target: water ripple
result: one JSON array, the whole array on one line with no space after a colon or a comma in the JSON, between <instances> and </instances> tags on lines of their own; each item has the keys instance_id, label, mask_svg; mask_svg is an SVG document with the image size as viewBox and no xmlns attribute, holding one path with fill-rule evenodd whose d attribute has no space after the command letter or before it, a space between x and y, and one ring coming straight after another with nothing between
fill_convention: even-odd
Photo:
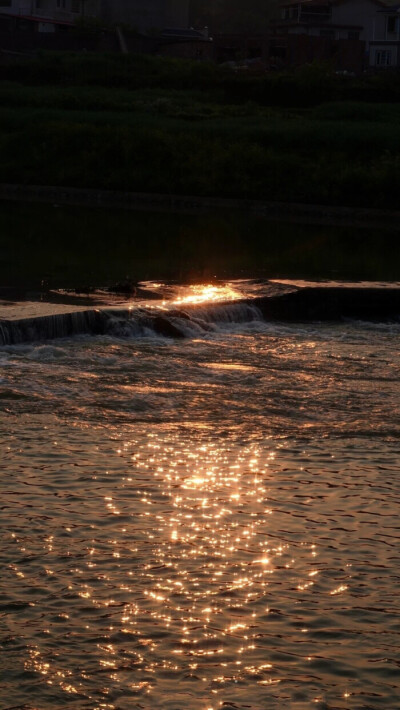
<instances>
[{"instance_id":1,"label":"water ripple","mask_svg":"<svg viewBox=\"0 0 400 710\"><path fill-rule=\"evenodd\" d=\"M282 707L351 710L396 710L399 703L399 539L399 406L397 333L370 326L345 324L340 326L305 326L221 333L182 343L151 338L124 342L108 337L64 340L55 346L15 346L2 349L1 416L5 434L1 463L2 581L0 591L2 710L42 710L72 707L81 710L221 708L241 710Z\"/></svg>"}]
</instances>

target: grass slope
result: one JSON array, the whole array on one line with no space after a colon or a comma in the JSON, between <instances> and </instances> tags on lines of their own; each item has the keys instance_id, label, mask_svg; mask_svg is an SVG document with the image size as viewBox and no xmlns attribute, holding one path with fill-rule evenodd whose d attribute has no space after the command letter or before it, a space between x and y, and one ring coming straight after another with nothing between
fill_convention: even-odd
<instances>
[{"instance_id":1,"label":"grass slope","mask_svg":"<svg viewBox=\"0 0 400 710\"><path fill-rule=\"evenodd\" d=\"M158 192L358 206L396 208L400 185L400 104L393 101L398 95L398 76L342 81L323 68L311 67L295 75L276 75L264 78L241 78L212 65L142 57L58 55L54 57L45 55L36 60L0 68L0 182L55 185L149 192ZM371 101L349 100L351 86L354 94Z\"/></svg>"}]
</instances>

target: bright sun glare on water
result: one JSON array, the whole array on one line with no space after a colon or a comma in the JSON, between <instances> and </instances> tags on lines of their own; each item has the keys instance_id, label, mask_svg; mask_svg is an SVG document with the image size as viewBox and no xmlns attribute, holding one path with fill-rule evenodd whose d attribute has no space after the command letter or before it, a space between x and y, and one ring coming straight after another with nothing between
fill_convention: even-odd
<instances>
[{"instance_id":1,"label":"bright sun glare on water","mask_svg":"<svg viewBox=\"0 0 400 710\"><path fill-rule=\"evenodd\" d=\"M173 302L177 304L194 304L230 300L236 300L244 296L240 292L228 285L195 284L184 288L183 294L178 296Z\"/></svg>"}]
</instances>

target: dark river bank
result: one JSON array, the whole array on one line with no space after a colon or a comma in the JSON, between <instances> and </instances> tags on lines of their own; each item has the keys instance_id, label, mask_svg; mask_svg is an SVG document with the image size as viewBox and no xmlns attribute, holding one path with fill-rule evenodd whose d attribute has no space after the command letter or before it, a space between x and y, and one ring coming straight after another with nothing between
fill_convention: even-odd
<instances>
[{"instance_id":1,"label":"dark river bank","mask_svg":"<svg viewBox=\"0 0 400 710\"><path fill-rule=\"evenodd\" d=\"M330 225L304 224L269 220L262 216L220 212L208 215L138 212L113 209L3 202L0 206L0 287L22 289L71 288L109 285L123 280L174 279L180 282L232 278L303 278L326 279L398 280L400 276L400 242L397 231Z\"/></svg>"}]
</instances>

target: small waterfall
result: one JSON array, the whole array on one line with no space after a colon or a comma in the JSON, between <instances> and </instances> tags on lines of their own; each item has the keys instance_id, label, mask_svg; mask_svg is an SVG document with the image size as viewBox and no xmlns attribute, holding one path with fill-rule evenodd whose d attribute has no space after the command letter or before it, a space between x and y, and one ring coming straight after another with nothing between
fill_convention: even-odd
<instances>
[{"instance_id":1,"label":"small waterfall","mask_svg":"<svg viewBox=\"0 0 400 710\"><path fill-rule=\"evenodd\" d=\"M239 323L257 321L263 320L263 316L261 310L255 305L248 301L235 301L231 303L213 304L209 306L197 306L195 312L197 321L202 320L207 323Z\"/></svg>"},{"instance_id":2,"label":"small waterfall","mask_svg":"<svg viewBox=\"0 0 400 710\"><path fill-rule=\"evenodd\" d=\"M34 317L16 320L0 320L0 345L13 345L26 342L42 341L74 336L79 334L110 335L117 337L137 337L154 334L166 337L185 338L215 330L218 323L230 323L262 320L261 311L246 302L236 303L212 304L200 308L191 306L188 310L144 308L75 311L68 313Z\"/></svg>"},{"instance_id":3,"label":"small waterfall","mask_svg":"<svg viewBox=\"0 0 400 710\"><path fill-rule=\"evenodd\" d=\"M222 325L267 320L293 321L301 322L313 320L336 321L345 318L368 320L400 320L400 288L392 287L381 288L363 287L304 287L288 292L230 302L217 302L199 305L188 304L183 308L164 308L96 309L13 320L0 320L0 345L12 345L26 342L50 340L82 334L111 335L118 337L137 337L154 334L166 337L179 338L192 337L218 330Z\"/></svg>"},{"instance_id":4,"label":"small waterfall","mask_svg":"<svg viewBox=\"0 0 400 710\"><path fill-rule=\"evenodd\" d=\"M79 334L92 333L97 334L106 332L106 327L108 319L107 314L99 310L89 310L85 311L74 311L67 313L12 320L0 320L0 345L10 345L34 341L40 341L73 336Z\"/></svg>"}]
</instances>

